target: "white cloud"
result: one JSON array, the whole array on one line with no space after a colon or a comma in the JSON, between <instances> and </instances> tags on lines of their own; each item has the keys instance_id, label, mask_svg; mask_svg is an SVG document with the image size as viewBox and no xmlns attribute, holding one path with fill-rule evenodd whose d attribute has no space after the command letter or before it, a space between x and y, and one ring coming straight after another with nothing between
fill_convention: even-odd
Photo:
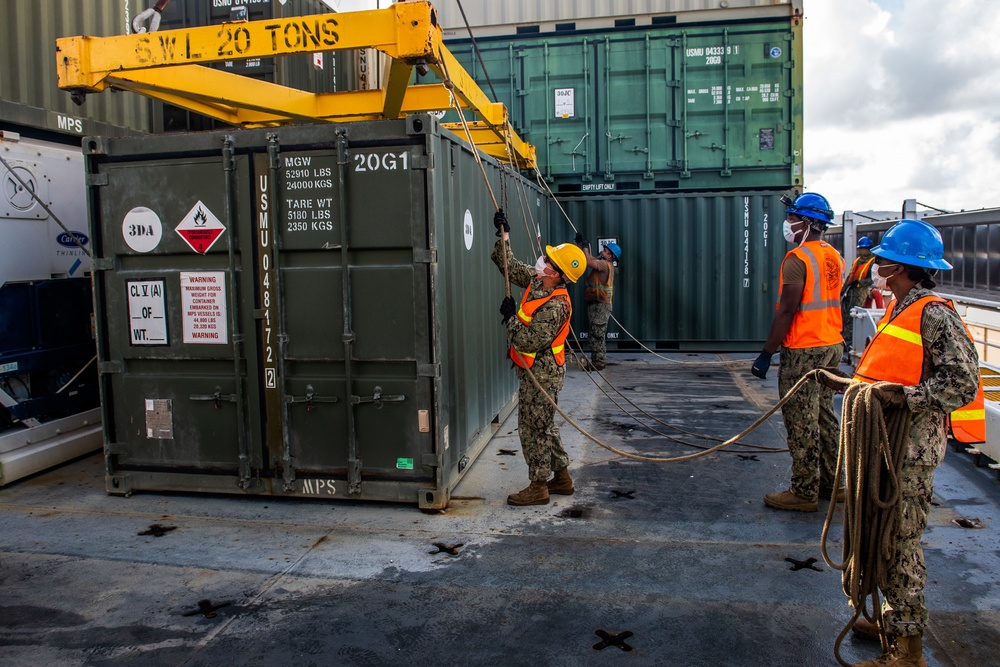
<instances>
[{"instance_id":1,"label":"white cloud","mask_svg":"<svg viewBox=\"0 0 1000 667\"><path fill-rule=\"evenodd\" d=\"M1000 171L1000 39L1000 2L991 0L830 0L805 0L804 53L805 138L804 157L808 189L826 195L836 210L899 210L903 199L912 198L936 207L952 210L1000 206L1000 188L995 187Z\"/></svg>"}]
</instances>

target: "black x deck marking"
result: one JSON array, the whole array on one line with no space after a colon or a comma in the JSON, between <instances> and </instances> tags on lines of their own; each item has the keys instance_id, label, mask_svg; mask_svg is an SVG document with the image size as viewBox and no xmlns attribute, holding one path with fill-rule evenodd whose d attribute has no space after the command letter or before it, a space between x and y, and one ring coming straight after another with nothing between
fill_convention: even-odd
<instances>
[{"instance_id":1,"label":"black x deck marking","mask_svg":"<svg viewBox=\"0 0 1000 667\"><path fill-rule=\"evenodd\" d=\"M427 553L431 554L446 553L453 556L459 555L457 550L465 544L463 543L458 543L450 546L440 542L434 542L433 545L438 548Z\"/></svg>"},{"instance_id":2,"label":"black x deck marking","mask_svg":"<svg viewBox=\"0 0 1000 667\"><path fill-rule=\"evenodd\" d=\"M226 601L214 606L209 599L198 601L198 609L196 610L186 612L182 615L187 616L202 615L207 619L215 618L217 610L230 605L232 602Z\"/></svg>"},{"instance_id":3,"label":"black x deck marking","mask_svg":"<svg viewBox=\"0 0 1000 667\"><path fill-rule=\"evenodd\" d=\"M163 536L168 532L175 530L177 526L162 526L159 524L151 524L147 530L137 533L141 536L151 535L157 537Z\"/></svg>"},{"instance_id":4,"label":"black x deck marking","mask_svg":"<svg viewBox=\"0 0 1000 667\"><path fill-rule=\"evenodd\" d=\"M624 641L634 635L631 631L627 631L617 634L610 633L602 629L598 629L594 632L603 640L592 646L596 650L602 650L607 647L615 646L622 650L628 652L633 648Z\"/></svg>"},{"instance_id":5,"label":"black x deck marking","mask_svg":"<svg viewBox=\"0 0 1000 667\"><path fill-rule=\"evenodd\" d=\"M751 455L737 454L738 458L745 461L759 461L757 455Z\"/></svg>"},{"instance_id":6,"label":"black x deck marking","mask_svg":"<svg viewBox=\"0 0 1000 667\"><path fill-rule=\"evenodd\" d=\"M815 571L822 572L822 569L814 566L817 561L815 558L811 557L802 562L789 557L785 559L785 561L793 564L791 568L792 571L796 571L807 568Z\"/></svg>"},{"instance_id":7,"label":"black x deck marking","mask_svg":"<svg viewBox=\"0 0 1000 667\"><path fill-rule=\"evenodd\" d=\"M635 499L636 490L629 490L625 491L613 489L611 492L612 494L611 498L613 499L618 498Z\"/></svg>"},{"instance_id":8,"label":"black x deck marking","mask_svg":"<svg viewBox=\"0 0 1000 667\"><path fill-rule=\"evenodd\" d=\"M503 455L512 456L516 455L517 451L516 449L508 449L500 448L498 451L498 455Z\"/></svg>"}]
</instances>

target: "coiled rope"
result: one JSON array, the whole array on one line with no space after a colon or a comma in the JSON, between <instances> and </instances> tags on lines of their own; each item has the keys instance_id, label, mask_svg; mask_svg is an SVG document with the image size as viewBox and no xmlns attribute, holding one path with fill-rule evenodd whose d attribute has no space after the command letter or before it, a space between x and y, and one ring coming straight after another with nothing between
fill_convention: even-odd
<instances>
[{"instance_id":1,"label":"coiled rope","mask_svg":"<svg viewBox=\"0 0 1000 667\"><path fill-rule=\"evenodd\" d=\"M895 537L898 533L902 513L900 481L913 414L906 408L884 408L876 396L881 390L902 391L901 385L886 382L854 383L838 378L845 388L835 488L839 488L842 470L846 471L846 482L842 563L835 563L829 555L826 543L836 504L831 501L824 524L821 541L822 556L830 567L842 571L842 586L851 606L855 609L854 615L838 636L834 646L835 656L841 665L850 665L841 657L840 648L843 640L862 614L879 629L883 652L889 649L882 619L879 590L886 582L895 557ZM870 597L871 613L867 605Z\"/></svg>"}]
</instances>

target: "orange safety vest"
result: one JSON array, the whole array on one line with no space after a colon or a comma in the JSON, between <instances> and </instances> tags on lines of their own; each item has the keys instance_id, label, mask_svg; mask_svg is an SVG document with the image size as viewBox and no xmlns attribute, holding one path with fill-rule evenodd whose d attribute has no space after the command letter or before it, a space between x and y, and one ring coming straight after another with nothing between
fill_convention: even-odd
<instances>
[{"instance_id":1,"label":"orange safety vest","mask_svg":"<svg viewBox=\"0 0 1000 667\"><path fill-rule=\"evenodd\" d=\"M613 264L608 262L609 266L607 283L600 282L599 277L599 271L594 268L588 276L585 285L584 299L586 303L606 303L611 305L612 301L613 287L615 269Z\"/></svg>"},{"instance_id":2,"label":"orange safety vest","mask_svg":"<svg viewBox=\"0 0 1000 667\"><path fill-rule=\"evenodd\" d=\"M845 282L847 284L855 283L869 276L871 272L871 267L876 257L872 256L865 260L860 257L856 258L853 264L850 272Z\"/></svg>"},{"instance_id":3,"label":"orange safety vest","mask_svg":"<svg viewBox=\"0 0 1000 667\"><path fill-rule=\"evenodd\" d=\"M570 306L570 317L573 311L568 291L564 288L558 288L552 291L548 296L538 299L529 300L530 287L525 290L517 316L525 326L530 326L535 312L542 306L554 297L565 297ZM570 327L570 318L568 316L551 344L551 349L556 362L561 367L565 362L565 343ZM531 352L523 352L516 350L512 344L509 350L509 355L512 361L519 366L530 369L534 363L537 353Z\"/></svg>"},{"instance_id":4,"label":"orange safety vest","mask_svg":"<svg viewBox=\"0 0 1000 667\"><path fill-rule=\"evenodd\" d=\"M789 251L786 256L794 255L804 262L807 268L802 301L782 344L786 348L801 348L822 347L842 343L842 319L840 301L841 278L843 267L843 259L833 247L823 241L811 241ZM779 270L779 304L783 286L782 274Z\"/></svg>"},{"instance_id":5,"label":"orange safety vest","mask_svg":"<svg viewBox=\"0 0 1000 667\"><path fill-rule=\"evenodd\" d=\"M877 327L877 333L868 345L857 366L853 379L865 382L885 381L910 386L918 385L922 376L924 352L920 326L924 308L931 303L943 303L953 308L951 302L934 295L919 299L892 318L895 300L891 301ZM983 385L980 377L976 398L969 404L951 413L950 420L953 435L957 441L968 443L985 441L985 414Z\"/></svg>"}]
</instances>

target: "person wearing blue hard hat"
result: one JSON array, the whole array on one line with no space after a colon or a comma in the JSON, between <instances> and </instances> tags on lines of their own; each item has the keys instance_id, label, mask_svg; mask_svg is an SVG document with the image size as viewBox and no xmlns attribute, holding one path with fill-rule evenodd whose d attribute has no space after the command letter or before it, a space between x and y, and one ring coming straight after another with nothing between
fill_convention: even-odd
<instances>
[{"instance_id":1,"label":"person wearing blue hard hat","mask_svg":"<svg viewBox=\"0 0 1000 667\"><path fill-rule=\"evenodd\" d=\"M887 411L902 409L911 412L911 425L904 437L901 470L893 474L898 488L899 520L892 533L873 539L890 541L893 556L884 577L877 584L883 599L877 624L860 617L852 629L861 634L873 637L881 629L891 642L888 652L878 658L857 665L923 665L922 636L928 621L924 592L927 575L921 544L933 495L933 477L946 452L949 414L953 432L958 440L961 433L984 439L985 429L977 352L970 334L951 303L933 293L935 272L953 267L944 259L944 245L938 229L923 221L903 219L887 231L872 252L875 258L871 277L878 288L891 291L894 296L858 364L854 380L876 384L871 391ZM892 451L885 454L894 461Z\"/></svg>"},{"instance_id":2,"label":"person wearing blue hard hat","mask_svg":"<svg viewBox=\"0 0 1000 667\"><path fill-rule=\"evenodd\" d=\"M754 376L765 379L773 354L781 349L778 383L779 396L785 397L801 378L817 368L838 367L843 350L842 325L840 301L844 262L838 251L822 239L822 234L832 222L834 214L826 198L816 193L803 193L794 200L782 196L787 211L783 231L786 241L794 246L786 255L780 266L778 301L767 340L750 370ZM792 466L790 486L788 490L766 494L764 504L774 509L816 512L819 497L841 499L844 490L834 489L840 428L834 410L832 389L810 381L792 394L782 408Z\"/></svg>"},{"instance_id":3,"label":"person wearing blue hard hat","mask_svg":"<svg viewBox=\"0 0 1000 667\"><path fill-rule=\"evenodd\" d=\"M851 348L853 339L853 319L851 315L851 310L856 307L862 307L870 295L874 284L871 278L871 268L875 259L871 252L873 242L866 236L862 236L857 243L857 255L845 280L840 296L843 325L842 335L844 340L845 352Z\"/></svg>"},{"instance_id":4,"label":"person wearing blue hard hat","mask_svg":"<svg viewBox=\"0 0 1000 667\"><path fill-rule=\"evenodd\" d=\"M587 305L588 325L588 338L590 349L590 360L586 364L589 369L602 370L606 367L606 334L612 308L612 300L615 272L621 256L621 247L615 242L606 242L596 258L590 253L590 243L579 231L575 238L575 243L583 249L590 272L587 277L585 285L584 300Z\"/></svg>"}]
</instances>

